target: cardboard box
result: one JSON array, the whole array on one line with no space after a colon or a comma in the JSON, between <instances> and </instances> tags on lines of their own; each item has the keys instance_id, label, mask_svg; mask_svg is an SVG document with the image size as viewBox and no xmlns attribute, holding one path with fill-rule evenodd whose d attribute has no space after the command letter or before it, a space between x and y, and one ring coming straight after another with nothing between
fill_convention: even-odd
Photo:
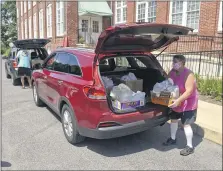
<instances>
[{"instance_id":1,"label":"cardboard box","mask_svg":"<svg viewBox=\"0 0 223 171\"><path fill-rule=\"evenodd\" d=\"M129 81L124 81L120 79L122 78L117 77L113 77L114 82L118 84L122 83L128 86L131 90L135 92L139 91L143 92L143 81L144 80L140 79Z\"/></svg>"},{"instance_id":2,"label":"cardboard box","mask_svg":"<svg viewBox=\"0 0 223 171\"><path fill-rule=\"evenodd\" d=\"M113 102L112 100L112 104L114 108L121 110L125 110L134 109L138 107L144 106L145 104L145 100L141 100L133 102L124 102L122 103L117 100L114 100Z\"/></svg>"}]
</instances>

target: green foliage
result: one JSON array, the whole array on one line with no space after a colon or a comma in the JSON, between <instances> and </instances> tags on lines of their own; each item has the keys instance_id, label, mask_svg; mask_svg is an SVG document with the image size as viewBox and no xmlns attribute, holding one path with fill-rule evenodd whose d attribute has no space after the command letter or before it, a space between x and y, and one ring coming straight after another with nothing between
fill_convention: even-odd
<instances>
[{"instance_id":1,"label":"green foliage","mask_svg":"<svg viewBox=\"0 0 223 171\"><path fill-rule=\"evenodd\" d=\"M198 85L198 89L200 93L200 94L205 95L212 96L210 97L214 98L219 101L222 101L222 80L218 78L214 78L210 77L202 78L198 75L196 75L196 77Z\"/></svg>"},{"instance_id":2,"label":"green foliage","mask_svg":"<svg viewBox=\"0 0 223 171\"><path fill-rule=\"evenodd\" d=\"M85 42L84 38L82 37L79 38L79 43L84 44Z\"/></svg>"},{"instance_id":3,"label":"green foliage","mask_svg":"<svg viewBox=\"0 0 223 171\"><path fill-rule=\"evenodd\" d=\"M9 43L15 40L17 40L17 29L16 12L16 1L3 1L1 5L1 47L2 47L1 51L2 55L4 53L6 53L6 51L9 47Z\"/></svg>"}]
</instances>

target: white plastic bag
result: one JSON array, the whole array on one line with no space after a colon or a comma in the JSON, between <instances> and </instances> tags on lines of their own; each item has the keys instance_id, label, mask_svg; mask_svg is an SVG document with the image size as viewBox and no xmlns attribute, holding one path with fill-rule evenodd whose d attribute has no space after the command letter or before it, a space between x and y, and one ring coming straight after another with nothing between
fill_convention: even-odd
<instances>
[{"instance_id":1,"label":"white plastic bag","mask_svg":"<svg viewBox=\"0 0 223 171\"><path fill-rule=\"evenodd\" d=\"M114 84L112 80L113 79L111 79L107 77L102 76L102 79L106 89L111 88L115 85Z\"/></svg>"},{"instance_id":2,"label":"white plastic bag","mask_svg":"<svg viewBox=\"0 0 223 171\"><path fill-rule=\"evenodd\" d=\"M137 80L136 75L135 77L134 73L130 73L127 75L125 75L121 77L121 80L126 81L130 81Z\"/></svg>"}]
</instances>

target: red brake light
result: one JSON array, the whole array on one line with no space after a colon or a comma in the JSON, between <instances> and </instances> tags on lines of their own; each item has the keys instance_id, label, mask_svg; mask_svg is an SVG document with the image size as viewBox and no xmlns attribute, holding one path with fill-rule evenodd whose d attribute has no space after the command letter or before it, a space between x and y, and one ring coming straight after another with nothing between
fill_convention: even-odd
<instances>
[{"instance_id":1,"label":"red brake light","mask_svg":"<svg viewBox=\"0 0 223 171\"><path fill-rule=\"evenodd\" d=\"M17 63L18 62L14 61L12 63L13 68L17 68Z\"/></svg>"},{"instance_id":2,"label":"red brake light","mask_svg":"<svg viewBox=\"0 0 223 171\"><path fill-rule=\"evenodd\" d=\"M104 91L95 89L95 88L88 87L84 87L84 92L87 97L91 99L105 100L106 98L106 93Z\"/></svg>"}]
</instances>

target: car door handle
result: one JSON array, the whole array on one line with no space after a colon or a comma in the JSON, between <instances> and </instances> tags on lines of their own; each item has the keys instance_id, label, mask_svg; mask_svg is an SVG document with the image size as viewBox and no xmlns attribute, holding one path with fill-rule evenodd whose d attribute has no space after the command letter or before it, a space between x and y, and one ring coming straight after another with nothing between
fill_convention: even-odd
<instances>
[{"instance_id":1,"label":"car door handle","mask_svg":"<svg viewBox=\"0 0 223 171\"><path fill-rule=\"evenodd\" d=\"M58 84L60 85L64 82L62 80L58 80Z\"/></svg>"}]
</instances>

